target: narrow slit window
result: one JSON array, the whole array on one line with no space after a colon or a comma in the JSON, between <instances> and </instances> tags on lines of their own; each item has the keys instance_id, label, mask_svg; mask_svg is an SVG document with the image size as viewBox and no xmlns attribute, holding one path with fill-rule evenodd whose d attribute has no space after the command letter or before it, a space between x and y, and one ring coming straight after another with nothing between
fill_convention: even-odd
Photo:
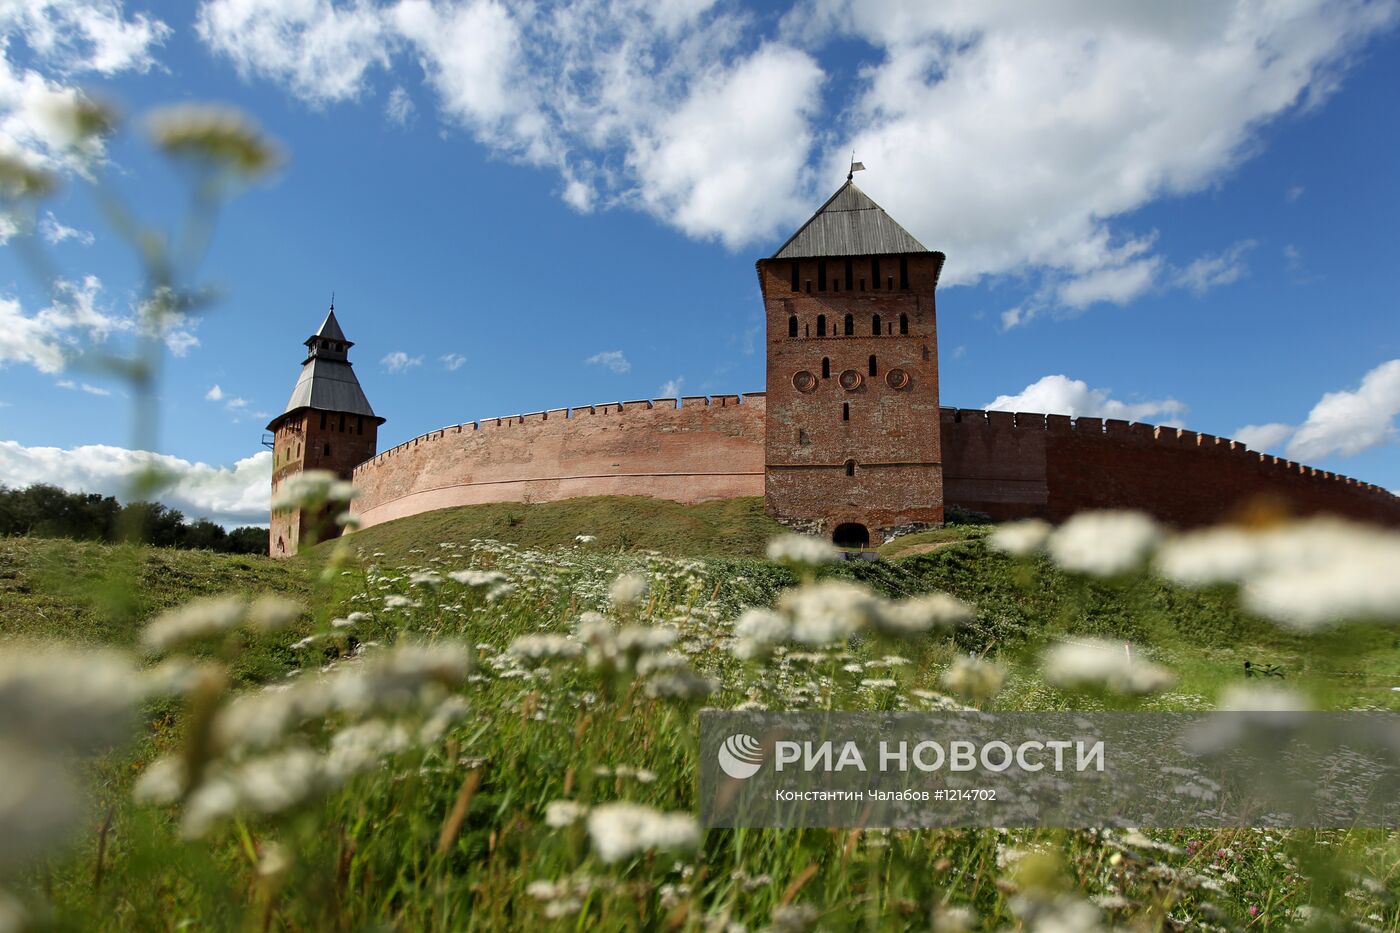
<instances>
[{"instance_id":1,"label":"narrow slit window","mask_svg":"<svg viewBox=\"0 0 1400 933\"><path fill-rule=\"evenodd\" d=\"M848 291L853 290L854 272L853 261L848 258L844 264L844 273L845 287Z\"/></svg>"},{"instance_id":2,"label":"narrow slit window","mask_svg":"<svg viewBox=\"0 0 1400 933\"><path fill-rule=\"evenodd\" d=\"M852 478L855 474L855 468L856 464L854 460L847 460L845 463L845 475Z\"/></svg>"},{"instance_id":3,"label":"narrow slit window","mask_svg":"<svg viewBox=\"0 0 1400 933\"><path fill-rule=\"evenodd\" d=\"M818 260L818 291L824 291L827 287L827 269L825 260Z\"/></svg>"},{"instance_id":4,"label":"narrow slit window","mask_svg":"<svg viewBox=\"0 0 1400 933\"><path fill-rule=\"evenodd\" d=\"M338 430L343 433L346 429L346 416L342 413L340 416Z\"/></svg>"},{"instance_id":5,"label":"narrow slit window","mask_svg":"<svg viewBox=\"0 0 1400 933\"><path fill-rule=\"evenodd\" d=\"M871 268L872 288L879 291L881 278L880 263L878 258L872 258L871 263Z\"/></svg>"},{"instance_id":6,"label":"narrow slit window","mask_svg":"<svg viewBox=\"0 0 1400 933\"><path fill-rule=\"evenodd\" d=\"M799 263L795 261L791 263L791 289L794 293L800 291Z\"/></svg>"},{"instance_id":7,"label":"narrow slit window","mask_svg":"<svg viewBox=\"0 0 1400 933\"><path fill-rule=\"evenodd\" d=\"M843 403L842 410L842 421L850 421L850 407L849 403Z\"/></svg>"},{"instance_id":8,"label":"narrow slit window","mask_svg":"<svg viewBox=\"0 0 1400 933\"><path fill-rule=\"evenodd\" d=\"M901 314L899 320L899 331L900 335L908 335L909 331L908 318L907 314Z\"/></svg>"},{"instance_id":9,"label":"narrow slit window","mask_svg":"<svg viewBox=\"0 0 1400 933\"><path fill-rule=\"evenodd\" d=\"M876 336L880 336L882 332L881 327L881 316L875 313L872 317L872 335Z\"/></svg>"},{"instance_id":10,"label":"narrow slit window","mask_svg":"<svg viewBox=\"0 0 1400 933\"><path fill-rule=\"evenodd\" d=\"M320 413L320 427L324 430L327 426L327 417L325 412Z\"/></svg>"},{"instance_id":11,"label":"narrow slit window","mask_svg":"<svg viewBox=\"0 0 1400 933\"><path fill-rule=\"evenodd\" d=\"M821 372L822 378L830 378L830 362L829 358L823 358L822 361Z\"/></svg>"},{"instance_id":12,"label":"narrow slit window","mask_svg":"<svg viewBox=\"0 0 1400 933\"><path fill-rule=\"evenodd\" d=\"M362 416L357 416L357 434L363 435L364 420Z\"/></svg>"},{"instance_id":13,"label":"narrow slit window","mask_svg":"<svg viewBox=\"0 0 1400 933\"><path fill-rule=\"evenodd\" d=\"M817 334L819 337L826 336L826 318L824 314L817 316Z\"/></svg>"},{"instance_id":14,"label":"narrow slit window","mask_svg":"<svg viewBox=\"0 0 1400 933\"><path fill-rule=\"evenodd\" d=\"M329 443L325 443L323 452L324 456L329 457L331 454L331 446Z\"/></svg>"},{"instance_id":15,"label":"narrow slit window","mask_svg":"<svg viewBox=\"0 0 1400 933\"><path fill-rule=\"evenodd\" d=\"M870 355L868 363L868 372L870 377L874 377L877 376L877 357L874 355Z\"/></svg>"},{"instance_id":16,"label":"narrow slit window","mask_svg":"<svg viewBox=\"0 0 1400 933\"><path fill-rule=\"evenodd\" d=\"M844 334L847 336L854 336L854 318L852 314L847 314L844 319Z\"/></svg>"},{"instance_id":17,"label":"narrow slit window","mask_svg":"<svg viewBox=\"0 0 1400 933\"><path fill-rule=\"evenodd\" d=\"M901 257L899 265L900 289L909 289L909 282L908 257Z\"/></svg>"},{"instance_id":18,"label":"narrow slit window","mask_svg":"<svg viewBox=\"0 0 1400 933\"><path fill-rule=\"evenodd\" d=\"M789 337L794 337L798 336L798 318L794 315L789 316L788 329L788 333Z\"/></svg>"}]
</instances>

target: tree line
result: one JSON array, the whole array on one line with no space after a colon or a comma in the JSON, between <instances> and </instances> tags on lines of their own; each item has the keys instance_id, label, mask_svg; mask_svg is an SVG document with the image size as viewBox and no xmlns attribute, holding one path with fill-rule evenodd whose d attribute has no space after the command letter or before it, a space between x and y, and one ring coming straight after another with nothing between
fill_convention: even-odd
<instances>
[{"instance_id":1,"label":"tree line","mask_svg":"<svg viewBox=\"0 0 1400 933\"><path fill-rule=\"evenodd\" d=\"M0 536L26 536L114 542L138 537L143 542L154 546L209 550L227 553L266 554L268 547L268 533L265 528L242 526L229 531L207 519L187 521L182 512L151 502L120 503L114 497L93 493L70 492L49 484L37 484L13 490L0 484Z\"/></svg>"}]
</instances>

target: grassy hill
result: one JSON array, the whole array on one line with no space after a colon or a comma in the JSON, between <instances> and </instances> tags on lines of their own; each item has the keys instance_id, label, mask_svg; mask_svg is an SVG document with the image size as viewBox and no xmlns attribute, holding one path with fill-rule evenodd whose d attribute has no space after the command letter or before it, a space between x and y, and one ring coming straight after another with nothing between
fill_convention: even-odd
<instances>
[{"instance_id":1,"label":"grassy hill","mask_svg":"<svg viewBox=\"0 0 1400 933\"><path fill-rule=\"evenodd\" d=\"M690 505L647 497L587 497L547 503L500 503L449 508L419 514L358 531L349 540L363 553L383 552L388 560L407 559L414 549L446 542L462 543L474 539L493 539L526 547L545 548L574 545L577 535L595 535L594 548L605 550L652 550L672 556L748 557L761 555L768 540L785 529L764 513L761 497L747 497Z\"/></svg>"}]
</instances>

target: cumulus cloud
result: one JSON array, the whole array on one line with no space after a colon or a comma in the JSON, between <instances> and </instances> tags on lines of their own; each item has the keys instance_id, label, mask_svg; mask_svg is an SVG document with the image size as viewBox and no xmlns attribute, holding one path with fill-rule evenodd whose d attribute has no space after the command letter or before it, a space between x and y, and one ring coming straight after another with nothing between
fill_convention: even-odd
<instances>
[{"instance_id":1,"label":"cumulus cloud","mask_svg":"<svg viewBox=\"0 0 1400 933\"><path fill-rule=\"evenodd\" d=\"M61 380L57 382L58 387L75 391L81 391L95 396L104 397L111 396L112 392L110 389L94 386L86 382L78 383L72 380Z\"/></svg>"},{"instance_id":2,"label":"cumulus cloud","mask_svg":"<svg viewBox=\"0 0 1400 933\"><path fill-rule=\"evenodd\" d=\"M1096 417L1179 425L1187 407L1180 402L1171 398L1137 402L1126 402L1112 398L1110 389L1089 387L1084 381L1071 379L1063 375L1047 375L1014 395L1003 395L984 405L984 409L1034 413L1063 414L1075 417Z\"/></svg>"},{"instance_id":3,"label":"cumulus cloud","mask_svg":"<svg viewBox=\"0 0 1400 933\"><path fill-rule=\"evenodd\" d=\"M1236 282L1248 272L1244 258L1257 244L1252 240L1245 240L1234 244L1221 253L1201 256L1176 274L1176 283L1199 296L1213 288Z\"/></svg>"},{"instance_id":4,"label":"cumulus cloud","mask_svg":"<svg viewBox=\"0 0 1400 933\"><path fill-rule=\"evenodd\" d=\"M26 313L17 297L0 297L0 367L9 361L29 364L46 373L60 372L65 366L67 357L80 351L80 344L85 341L102 342L114 331L130 328L131 322L112 313L100 304L101 282L96 276L87 276L81 281L57 280L50 304L36 313Z\"/></svg>"},{"instance_id":5,"label":"cumulus cloud","mask_svg":"<svg viewBox=\"0 0 1400 933\"><path fill-rule=\"evenodd\" d=\"M1251 449L1263 452L1271 451L1284 443L1296 430L1296 426L1280 423L1243 425L1232 434L1232 439L1244 444Z\"/></svg>"},{"instance_id":6,"label":"cumulus cloud","mask_svg":"<svg viewBox=\"0 0 1400 933\"><path fill-rule=\"evenodd\" d=\"M406 89L400 85L396 85L391 91L385 106L385 113L390 122L400 126L406 126L412 119L416 110L415 104Z\"/></svg>"},{"instance_id":7,"label":"cumulus cloud","mask_svg":"<svg viewBox=\"0 0 1400 933\"><path fill-rule=\"evenodd\" d=\"M1303 461L1314 460L1333 455L1347 457L1395 440L1397 433L1395 421L1400 412L1400 358L1383 363L1366 373L1357 389L1327 392L1316 404L1288 443L1287 454L1292 459Z\"/></svg>"},{"instance_id":8,"label":"cumulus cloud","mask_svg":"<svg viewBox=\"0 0 1400 933\"><path fill-rule=\"evenodd\" d=\"M205 393L205 399L211 401L221 401L224 397L224 393L221 387L217 384L215 384Z\"/></svg>"},{"instance_id":9,"label":"cumulus cloud","mask_svg":"<svg viewBox=\"0 0 1400 933\"><path fill-rule=\"evenodd\" d=\"M381 366L390 374L400 373L412 368L419 366L423 363L423 356L409 356L405 351L394 351L385 355L381 360Z\"/></svg>"},{"instance_id":10,"label":"cumulus cloud","mask_svg":"<svg viewBox=\"0 0 1400 933\"><path fill-rule=\"evenodd\" d=\"M684 382L684 377L677 377L667 381L658 390L659 397L666 398L673 398L679 396Z\"/></svg>"},{"instance_id":11,"label":"cumulus cloud","mask_svg":"<svg viewBox=\"0 0 1400 933\"><path fill-rule=\"evenodd\" d=\"M620 375L631 370L631 364L621 350L599 352L588 358L584 362L590 365L598 365Z\"/></svg>"},{"instance_id":12,"label":"cumulus cloud","mask_svg":"<svg viewBox=\"0 0 1400 933\"><path fill-rule=\"evenodd\" d=\"M95 241L95 236L90 232L70 227L59 221L51 211L47 211L39 224L39 232L44 239L52 245L57 245L69 240L72 240L83 246L91 246Z\"/></svg>"},{"instance_id":13,"label":"cumulus cloud","mask_svg":"<svg viewBox=\"0 0 1400 933\"><path fill-rule=\"evenodd\" d=\"M455 371L461 368L465 364L466 359L463 355L456 353L448 353L440 357L439 360L448 371Z\"/></svg>"},{"instance_id":14,"label":"cumulus cloud","mask_svg":"<svg viewBox=\"0 0 1400 933\"><path fill-rule=\"evenodd\" d=\"M0 484L17 488L44 481L71 491L93 492L124 499L135 475L154 466L169 477L155 497L164 504L194 517L204 517L223 524L266 523L269 504L273 453L262 450L229 466L216 466L166 455L103 445L87 445L66 449L51 447L26 447L14 441L0 441Z\"/></svg>"}]
</instances>

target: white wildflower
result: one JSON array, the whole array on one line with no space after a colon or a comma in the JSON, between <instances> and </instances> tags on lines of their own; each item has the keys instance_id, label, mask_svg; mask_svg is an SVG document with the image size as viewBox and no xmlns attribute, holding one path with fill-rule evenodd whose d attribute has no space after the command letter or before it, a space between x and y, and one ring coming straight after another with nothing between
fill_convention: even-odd
<instances>
[{"instance_id":1,"label":"white wildflower","mask_svg":"<svg viewBox=\"0 0 1400 933\"><path fill-rule=\"evenodd\" d=\"M81 800L77 788L58 758L24 747L0 741L0 846L0 874L33 858L42 856L66 841L81 818Z\"/></svg>"},{"instance_id":2,"label":"white wildflower","mask_svg":"<svg viewBox=\"0 0 1400 933\"><path fill-rule=\"evenodd\" d=\"M679 636L678 630L670 626L658 625L626 625L616 635L619 651L633 655L644 652L658 651L675 643Z\"/></svg>"},{"instance_id":3,"label":"white wildflower","mask_svg":"<svg viewBox=\"0 0 1400 933\"><path fill-rule=\"evenodd\" d=\"M814 566L836 562L840 554L833 545L821 539L805 535L795 534L784 534L770 541L767 546L767 558L773 561L798 565Z\"/></svg>"},{"instance_id":4,"label":"white wildflower","mask_svg":"<svg viewBox=\"0 0 1400 933\"><path fill-rule=\"evenodd\" d=\"M584 645L578 641L568 637L554 634L535 634L517 637L507 649L510 654L535 660L574 658L580 656L584 650Z\"/></svg>"},{"instance_id":5,"label":"white wildflower","mask_svg":"<svg viewBox=\"0 0 1400 933\"><path fill-rule=\"evenodd\" d=\"M472 587L482 588L492 586L506 582L508 578L504 573L497 571L487 571L471 569L449 572L448 577L457 582Z\"/></svg>"},{"instance_id":6,"label":"white wildflower","mask_svg":"<svg viewBox=\"0 0 1400 933\"><path fill-rule=\"evenodd\" d=\"M152 651L160 652L191 642L223 634L243 623L247 609L246 602L241 597L225 596L195 600L161 614L147 624L142 637L143 643Z\"/></svg>"},{"instance_id":7,"label":"white wildflower","mask_svg":"<svg viewBox=\"0 0 1400 933\"><path fill-rule=\"evenodd\" d=\"M1029 556L1043 549L1053 530L1050 524L1038 518L1005 523L997 527L988 538L988 544L992 549L1015 556Z\"/></svg>"},{"instance_id":8,"label":"white wildflower","mask_svg":"<svg viewBox=\"0 0 1400 933\"><path fill-rule=\"evenodd\" d=\"M685 701L693 701L702 699L715 691L719 686L717 681L700 675L688 668L681 668L646 680L645 691L648 696L655 698L667 698Z\"/></svg>"},{"instance_id":9,"label":"white wildflower","mask_svg":"<svg viewBox=\"0 0 1400 933\"><path fill-rule=\"evenodd\" d=\"M435 571L420 571L411 573L408 581L411 586L422 586L432 588L437 588L442 584L443 580L442 576Z\"/></svg>"},{"instance_id":10,"label":"white wildflower","mask_svg":"<svg viewBox=\"0 0 1400 933\"><path fill-rule=\"evenodd\" d=\"M142 773L134 784L132 793L133 799L140 803L149 803L163 805L175 803L185 791L187 782L186 770L183 761L177 757L165 756L151 763Z\"/></svg>"},{"instance_id":11,"label":"white wildflower","mask_svg":"<svg viewBox=\"0 0 1400 933\"><path fill-rule=\"evenodd\" d=\"M965 655L958 655L941 677L941 683L945 688L962 697L976 701L988 699L1000 692L1005 679L1005 672L999 665L981 658Z\"/></svg>"},{"instance_id":12,"label":"white wildflower","mask_svg":"<svg viewBox=\"0 0 1400 933\"><path fill-rule=\"evenodd\" d=\"M321 470L310 470L295 474L281 481L270 506L275 511L285 509L314 509L330 503L345 503L359 496L359 491L352 482L340 480L333 472Z\"/></svg>"},{"instance_id":13,"label":"white wildflower","mask_svg":"<svg viewBox=\"0 0 1400 933\"><path fill-rule=\"evenodd\" d=\"M830 580L786 590L779 598L778 608L792 620L790 638L803 644L822 645L845 638L868 625L876 623L881 611L881 600L860 586L843 581Z\"/></svg>"},{"instance_id":14,"label":"white wildflower","mask_svg":"<svg viewBox=\"0 0 1400 933\"><path fill-rule=\"evenodd\" d=\"M699 841L699 829L695 820L687 813L665 813L643 805L625 802L614 802L597 806L588 815L587 826L594 850L605 863L613 863L646 851L687 851L695 848Z\"/></svg>"},{"instance_id":15,"label":"white wildflower","mask_svg":"<svg viewBox=\"0 0 1400 933\"><path fill-rule=\"evenodd\" d=\"M1099 576L1112 576L1132 570L1140 565L1161 534L1155 522L1143 513L1128 511L1090 511L1075 515L1053 533L1048 541L1048 551L1055 563L1064 569Z\"/></svg>"},{"instance_id":16,"label":"white wildflower","mask_svg":"<svg viewBox=\"0 0 1400 933\"><path fill-rule=\"evenodd\" d=\"M631 608L637 605L647 590L647 581L642 576L628 573L618 576L613 582L609 589L609 599L613 606L624 609Z\"/></svg>"},{"instance_id":17,"label":"white wildflower","mask_svg":"<svg viewBox=\"0 0 1400 933\"><path fill-rule=\"evenodd\" d=\"M281 631L293 623L304 611L303 606L295 601L273 594L264 594L255 599L247 609L247 623L256 631L268 633Z\"/></svg>"},{"instance_id":18,"label":"white wildflower","mask_svg":"<svg viewBox=\"0 0 1400 933\"><path fill-rule=\"evenodd\" d=\"M384 605L386 609L406 609L417 608L420 604L416 601L405 596L397 594L390 594L384 598Z\"/></svg>"},{"instance_id":19,"label":"white wildflower","mask_svg":"<svg viewBox=\"0 0 1400 933\"><path fill-rule=\"evenodd\" d=\"M148 689L132 662L120 653L103 650L80 650L55 646L30 649L8 646L0 651L0 741L10 738L43 748L84 753L100 750L125 740L130 731L136 705Z\"/></svg>"},{"instance_id":20,"label":"white wildflower","mask_svg":"<svg viewBox=\"0 0 1400 933\"><path fill-rule=\"evenodd\" d=\"M1264 548L1260 546L1261 536L1243 529L1226 526L1174 535L1162 543L1154 559L1154 570L1171 581L1188 586L1200 586L1223 582L1238 582L1258 568L1264 556Z\"/></svg>"},{"instance_id":21,"label":"white wildflower","mask_svg":"<svg viewBox=\"0 0 1400 933\"><path fill-rule=\"evenodd\" d=\"M874 619L875 626L886 633L897 635L909 635L925 632L934 627L952 626L970 620L973 616L972 608L957 598L945 593L931 593L925 595L912 597L890 604L884 605Z\"/></svg>"},{"instance_id":22,"label":"white wildflower","mask_svg":"<svg viewBox=\"0 0 1400 933\"><path fill-rule=\"evenodd\" d=\"M1043 660L1045 679L1053 685L1067 689L1104 689L1119 694L1140 695L1167 689L1175 680L1174 675L1165 669L1140 659L1130 652L1126 645L1104 640L1091 640L1082 642L1060 644L1047 651Z\"/></svg>"},{"instance_id":23,"label":"white wildflower","mask_svg":"<svg viewBox=\"0 0 1400 933\"><path fill-rule=\"evenodd\" d=\"M595 535L585 534L580 534L575 537L575 542L579 544L590 544L596 542L597 538Z\"/></svg>"},{"instance_id":24,"label":"white wildflower","mask_svg":"<svg viewBox=\"0 0 1400 933\"><path fill-rule=\"evenodd\" d=\"M756 657L765 653L774 645L786 640L791 633L791 625L787 618L770 610L759 608L750 608L745 610L734 625L734 633L736 640L732 650L737 657L746 659Z\"/></svg>"},{"instance_id":25,"label":"white wildflower","mask_svg":"<svg viewBox=\"0 0 1400 933\"><path fill-rule=\"evenodd\" d=\"M1262 713L1308 711L1314 708L1304 695L1292 689L1280 686L1259 684L1261 685L1234 685L1226 689L1217 703L1217 709L1224 711Z\"/></svg>"},{"instance_id":26,"label":"white wildflower","mask_svg":"<svg viewBox=\"0 0 1400 933\"><path fill-rule=\"evenodd\" d=\"M565 800L557 800L549 803L546 807L545 821L547 826L554 828L563 828L575 824L586 816L589 808L585 805L575 801Z\"/></svg>"}]
</instances>

